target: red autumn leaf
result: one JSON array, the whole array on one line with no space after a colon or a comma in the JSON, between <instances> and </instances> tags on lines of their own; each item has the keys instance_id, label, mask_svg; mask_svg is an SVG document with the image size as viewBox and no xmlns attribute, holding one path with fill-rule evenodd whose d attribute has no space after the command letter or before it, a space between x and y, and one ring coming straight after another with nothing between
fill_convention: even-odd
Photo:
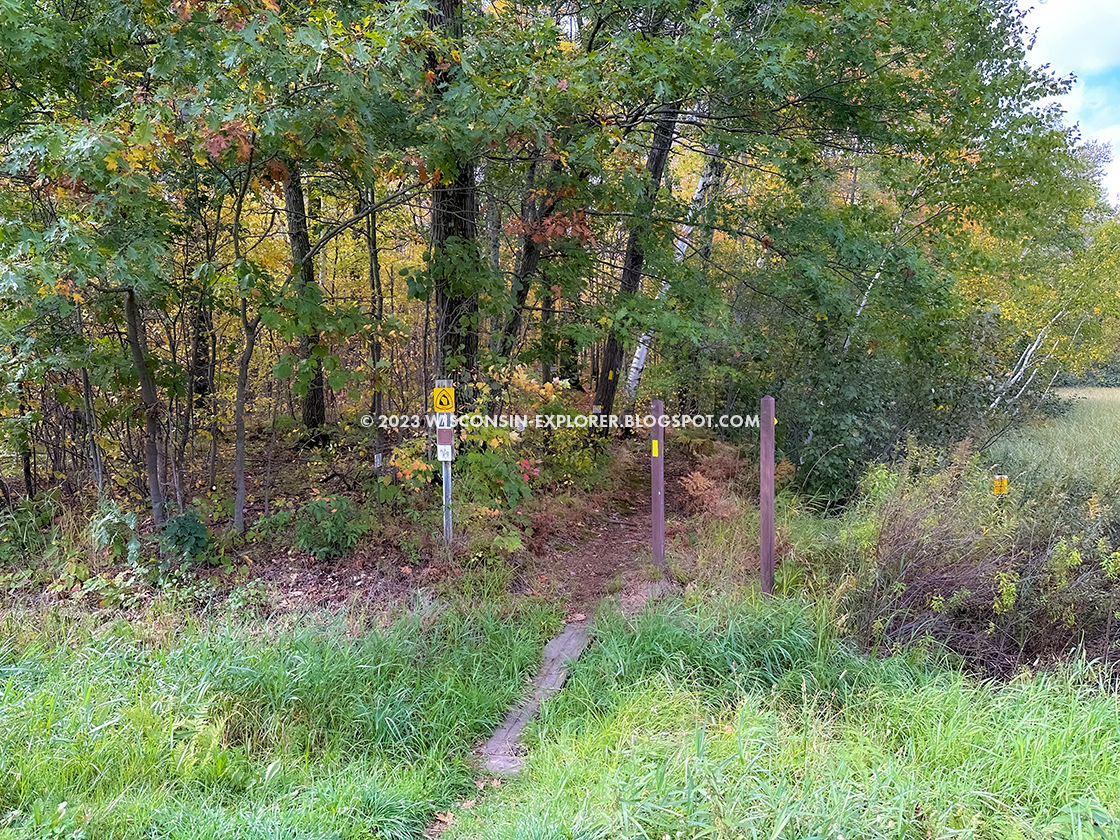
<instances>
[{"instance_id":1,"label":"red autumn leaf","mask_svg":"<svg viewBox=\"0 0 1120 840\"><path fill-rule=\"evenodd\" d=\"M229 141L224 134L217 132L208 132L204 137L204 144L212 158L217 158L229 145Z\"/></svg>"}]
</instances>

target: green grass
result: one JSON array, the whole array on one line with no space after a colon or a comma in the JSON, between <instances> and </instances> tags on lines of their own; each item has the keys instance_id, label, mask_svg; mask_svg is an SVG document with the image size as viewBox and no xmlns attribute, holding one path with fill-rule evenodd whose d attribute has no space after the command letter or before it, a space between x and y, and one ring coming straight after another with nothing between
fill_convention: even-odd
<instances>
[{"instance_id":1,"label":"green grass","mask_svg":"<svg viewBox=\"0 0 1120 840\"><path fill-rule=\"evenodd\" d=\"M1033 421L996 442L984 455L991 472L1009 475L1009 505L1020 510L1024 532L1017 541L1037 546L1049 546L1062 539L1071 540L1084 552L1090 550L1103 538L1110 548L1120 547L1120 507L1113 502L1120 494L1120 388L1064 389L1061 395L1074 401L1064 416Z\"/></svg>"},{"instance_id":2,"label":"green grass","mask_svg":"<svg viewBox=\"0 0 1120 840\"><path fill-rule=\"evenodd\" d=\"M991 461L1010 476L1012 492L1028 491L1076 478L1102 493L1120 490L1120 389L1091 388L1061 391L1064 397L1073 399L1073 405L1064 416L1032 421L994 444L989 453Z\"/></svg>"},{"instance_id":3,"label":"green grass","mask_svg":"<svg viewBox=\"0 0 1120 840\"><path fill-rule=\"evenodd\" d=\"M579 661L563 694L548 703L534 733L525 776L488 794L471 810L460 809L448 838L540 839L559 838L939 838L1118 837L1113 814L1120 813L1120 702L1097 683L1094 668L1075 664L1062 673L1026 676L1006 686L976 682L913 653L876 660L859 657L816 629L806 610L797 604L778 601L760 606L697 605L645 613L630 623L616 616L599 625L592 648Z\"/></svg>"},{"instance_id":4,"label":"green grass","mask_svg":"<svg viewBox=\"0 0 1120 840\"><path fill-rule=\"evenodd\" d=\"M29 631L25 616L8 616L0 626L0 838L61 837L116 838L377 838L395 840L419 837L435 810L446 807L470 784L469 750L501 718L537 667L542 644L559 623L554 608L530 605L502 613L487 608L408 618L387 631L349 640L340 628L265 633L234 628L220 632L185 629L170 640L145 640L142 628L120 621L100 626L89 618L69 620L56 613L32 617L40 625Z\"/></svg>"}]
</instances>

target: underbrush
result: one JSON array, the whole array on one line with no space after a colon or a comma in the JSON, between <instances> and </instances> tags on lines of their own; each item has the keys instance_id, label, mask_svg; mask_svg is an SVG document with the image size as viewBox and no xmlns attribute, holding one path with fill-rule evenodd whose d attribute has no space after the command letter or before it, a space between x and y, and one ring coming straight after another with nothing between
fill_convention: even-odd
<instances>
[{"instance_id":1,"label":"underbrush","mask_svg":"<svg viewBox=\"0 0 1120 840\"><path fill-rule=\"evenodd\" d=\"M993 495L992 477L995 473L1032 472L1007 454L993 467L989 455L976 455L967 441L948 454L911 445L907 456L892 466L873 466L862 481L860 496L838 520L828 550L805 553L815 564L815 584L822 598L828 598L868 649L877 651L929 637L963 656L971 668L1006 677L1023 667L1051 663L1081 650L1111 666L1119 624L1116 616L1120 591L1120 534L1110 524L1111 512L1102 501L1104 473L1094 474L1089 457L1065 459L1059 471L1050 459L1048 480L1012 480L1008 496ZM1084 497L1073 490L1087 484Z\"/></svg>"},{"instance_id":2,"label":"underbrush","mask_svg":"<svg viewBox=\"0 0 1120 840\"><path fill-rule=\"evenodd\" d=\"M928 639L958 656L972 670L1007 679L1023 668L1050 664L1083 651L1111 668L1120 657L1115 644L1120 632L1120 505L1120 419L1107 403L1089 402L1058 418L1024 429L992 451L977 453L969 440L948 452L910 442L896 462L870 466L845 509L823 509L789 492L778 493L775 585L777 594L804 594L821 602L840 630L875 655ZM672 528L668 554L678 578L702 588L750 588L758 585L758 508L743 506L732 516L720 516L718 502L704 506L682 527ZM993 494L993 476L1010 475L1008 495ZM697 481L684 485L691 494Z\"/></svg>"},{"instance_id":3,"label":"underbrush","mask_svg":"<svg viewBox=\"0 0 1120 840\"><path fill-rule=\"evenodd\" d=\"M470 785L469 752L477 738L497 723L537 666L543 642L557 627L555 609L530 603L503 611L483 608L414 615L385 631L349 638L342 627L296 630L234 628L206 632L188 625L170 634L148 635L146 626L52 612L37 616L7 615L0 631L0 838L50 837L87 838L333 837L396 840L419 837L434 813Z\"/></svg>"},{"instance_id":4,"label":"underbrush","mask_svg":"<svg viewBox=\"0 0 1120 840\"><path fill-rule=\"evenodd\" d=\"M1120 702L1103 688L1100 671L1080 661L1048 674L1025 675L1005 686L978 682L944 666L928 650L877 658L859 655L836 636L826 613L783 599L760 604L709 601L648 611L630 621L615 615L598 624L592 646L574 667L563 694L546 704L532 735L524 779L459 812L447 838L743 838L1079 838L1116 836L1120 809Z\"/></svg>"}]
</instances>

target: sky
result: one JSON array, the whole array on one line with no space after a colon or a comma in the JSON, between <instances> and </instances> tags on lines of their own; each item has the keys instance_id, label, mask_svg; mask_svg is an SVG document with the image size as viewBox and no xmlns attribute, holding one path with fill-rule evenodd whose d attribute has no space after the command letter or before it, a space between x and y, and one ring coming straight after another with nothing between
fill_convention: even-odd
<instances>
[{"instance_id":1,"label":"sky","mask_svg":"<svg viewBox=\"0 0 1120 840\"><path fill-rule=\"evenodd\" d=\"M1060 100L1067 113L1067 123L1079 123L1082 139L1111 143L1114 161L1107 166L1105 182L1110 201L1115 205L1120 203L1120 2L1113 0L1019 0L1021 9L1028 10L1026 21L1028 29L1037 31L1034 48L1028 53L1028 60L1035 65L1048 64L1058 76L1076 75L1076 81L1071 92Z\"/></svg>"}]
</instances>

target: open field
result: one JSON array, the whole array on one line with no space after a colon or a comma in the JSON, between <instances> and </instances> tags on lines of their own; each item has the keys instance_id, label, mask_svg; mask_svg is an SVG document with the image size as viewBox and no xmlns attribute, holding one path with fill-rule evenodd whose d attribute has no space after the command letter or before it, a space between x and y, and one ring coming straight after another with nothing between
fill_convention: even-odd
<instances>
[{"instance_id":1,"label":"open field","mask_svg":"<svg viewBox=\"0 0 1120 840\"><path fill-rule=\"evenodd\" d=\"M1100 491L1113 491L1120 486L1120 388L1083 388L1079 389L1060 389L1060 396L1073 402L1067 413L1059 418L1043 418L1031 421L1019 429L1012 431L992 446L990 453L992 463L1009 466L1011 479L1018 485L1038 486L1073 476L1083 477Z\"/></svg>"}]
</instances>

